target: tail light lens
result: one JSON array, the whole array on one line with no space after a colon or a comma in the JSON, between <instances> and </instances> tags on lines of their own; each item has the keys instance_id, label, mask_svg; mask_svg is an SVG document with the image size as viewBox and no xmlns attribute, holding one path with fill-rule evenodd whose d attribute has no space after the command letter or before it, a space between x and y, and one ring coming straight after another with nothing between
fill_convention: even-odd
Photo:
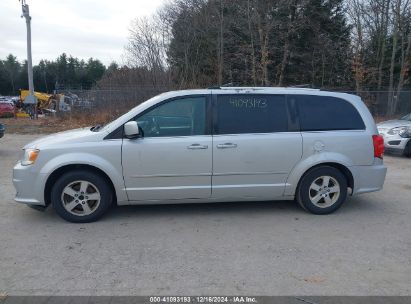
<instances>
[{"instance_id":1,"label":"tail light lens","mask_svg":"<svg viewBox=\"0 0 411 304\"><path fill-rule=\"evenodd\" d=\"M373 140L374 152L374 157L381 158L383 158L384 150L384 140L382 136L380 135L374 135L372 136Z\"/></svg>"}]
</instances>

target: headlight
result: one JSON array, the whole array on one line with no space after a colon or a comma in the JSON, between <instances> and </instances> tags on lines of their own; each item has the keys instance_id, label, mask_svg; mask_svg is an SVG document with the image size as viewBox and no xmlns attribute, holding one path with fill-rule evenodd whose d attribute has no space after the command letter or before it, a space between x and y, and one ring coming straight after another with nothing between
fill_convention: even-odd
<instances>
[{"instance_id":1,"label":"headlight","mask_svg":"<svg viewBox=\"0 0 411 304\"><path fill-rule=\"evenodd\" d=\"M405 128L399 132L399 135L404 138L410 138L411 136L411 128L409 127L407 127Z\"/></svg>"},{"instance_id":2,"label":"headlight","mask_svg":"<svg viewBox=\"0 0 411 304\"><path fill-rule=\"evenodd\" d=\"M408 127L402 126L401 127L397 127L390 129L387 133L391 135L397 135L397 134L403 137L407 137L408 136L410 131Z\"/></svg>"},{"instance_id":3,"label":"headlight","mask_svg":"<svg viewBox=\"0 0 411 304\"><path fill-rule=\"evenodd\" d=\"M34 164L39 154L40 150L36 149L25 149L23 158L21 161L21 165L26 166Z\"/></svg>"}]
</instances>

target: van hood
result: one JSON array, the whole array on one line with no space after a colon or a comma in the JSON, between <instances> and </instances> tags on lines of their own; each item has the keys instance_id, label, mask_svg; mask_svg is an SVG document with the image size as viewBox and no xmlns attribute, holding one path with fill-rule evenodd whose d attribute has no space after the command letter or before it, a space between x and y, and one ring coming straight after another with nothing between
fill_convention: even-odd
<instances>
[{"instance_id":1,"label":"van hood","mask_svg":"<svg viewBox=\"0 0 411 304\"><path fill-rule=\"evenodd\" d=\"M31 142L24 146L24 149L31 148L40 149L58 144L82 143L83 142L93 142L98 140L106 135L106 132L95 132L91 131L91 126L86 128L82 128L55 133L47 136L42 137Z\"/></svg>"}]
</instances>

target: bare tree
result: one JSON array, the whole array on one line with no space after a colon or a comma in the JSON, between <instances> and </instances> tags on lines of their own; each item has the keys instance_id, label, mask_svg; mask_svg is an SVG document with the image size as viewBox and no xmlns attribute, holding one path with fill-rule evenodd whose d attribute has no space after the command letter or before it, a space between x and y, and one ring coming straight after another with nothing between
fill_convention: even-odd
<instances>
[{"instance_id":1,"label":"bare tree","mask_svg":"<svg viewBox=\"0 0 411 304\"><path fill-rule=\"evenodd\" d=\"M224 62L224 0L220 0L220 6L219 19L220 23L219 36L218 35L219 40L218 44L219 48L218 53L218 81L219 85L222 85L223 80Z\"/></svg>"},{"instance_id":2,"label":"bare tree","mask_svg":"<svg viewBox=\"0 0 411 304\"><path fill-rule=\"evenodd\" d=\"M399 97L404 81L405 72L407 69L407 62L410 50L410 41L409 37L405 42L404 36L410 35L405 32L409 30L410 12L410 0L394 0L392 7L392 21L393 25L392 42L392 46L390 62L389 85L389 94L387 110L387 115L392 115L396 113ZM401 69L398 81L397 90L394 89L395 81L395 67L397 59L398 48L401 48ZM409 43L405 48L406 41ZM402 37L401 41L398 40ZM398 45L399 41L401 45Z\"/></svg>"},{"instance_id":3,"label":"bare tree","mask_svg":"<svg viewBox=\"0 0 411 304\"><path fill-rule=\"evenodd\" d=\"M290 52L290 44L291 36L296 26L295 17L296 12L297 0L290 1L284 1L283 5L287 5L288 14L287 18L287 22L285 34L283 50L283 54L279 68L278 74L278 85L281 86L283 85L285 69L287 65Z\"/></svg>"},{"instance_id":4,"label":"bare tree","mask_svg":"<svg viewBox=\"0 0 411 304\"><path fill-rule=\"evenodd\" d=\"M141 18L138 18L133 21L130 30L129 42L126 47L128 65L132 67L143 67L151 72L153 85L156 86L158 79L158 75L163 73L167 69L166 52L166 39L164 35L165 33L158 30L161 28L161 24L158 19L148 19L146 16Z\"/></svg>"},{"instance_id":5,"label":"bare tree","mask_svg":"<svg viewBox=\"0 0 411 304\"><path fill-rule=\"evenodd\" d=\"M255 17L257 21L257 30L259 39L260 51L260 60L261 78L260 80L262 85L269 86L270 84L269 76L268 67L270 63L270 51L272 52L274 51L269 49L270 37L273 34L272 31L275 21L271 12L273 8L273 4L272 1L266 0L259 0L254 3L255 9Z\"/></svg>"},{"instance_id":6,"label":"bare tree","mask_svg":"<svg viewBox=\"0 0 411 304\"><path fill-rule=\"evenodd\" d=\"M366 71L365 62L365 53L367 38L367 34L364 22L365 3L361 0L349 0L347 3L347 12L350 18L351 22L353 26L351 42L352 44L352 67L356 90L357 94L358 94L363 90L363 86L365 78Z\"/></svg>"},{"instance_id":7,"label":"bare tree","mask_svg":"<svg viewBox=\"0 0 411 304\"><path fill-rule=\"evenodd\" d=\"M251 13L250 0L247 0L247 17L248 33L250 37L250 41L251 59L251 76L253 83L256 87L257 84L256 67L256 58L255 51L254 38L254 34L252 28Z\"/></svg>"}]
</instances>

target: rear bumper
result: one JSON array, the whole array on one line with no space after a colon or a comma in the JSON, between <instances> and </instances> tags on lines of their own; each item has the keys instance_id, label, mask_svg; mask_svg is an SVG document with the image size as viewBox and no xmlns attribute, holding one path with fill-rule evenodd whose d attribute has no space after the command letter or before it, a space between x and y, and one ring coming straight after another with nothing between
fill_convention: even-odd
<instances>
[{"instance_id":1,"label":"rear bumper","mask_svg":"<svg viewBox=\"0 0 411 304\"><path fill-rule=\"evenodd\" d=\"M44 190L45 180L46 176L38 173L38 172L33 170L32 166L23 166L19 163L14 166L13 172L13 182L16 192L15 201L21 203L32 205L36 205L45 206L44 197Z\"/></svg>"},{"instance_id":2,"label":"rear bumper","mask_svg":"<svg viewBox=\"0 0 411 304\"><path fill-rule=\"evenodd\" d=\"M354 184L353 195L365 193L370 192L378 191L382 189L385 180L387 169L383 163L383 161L379 159L375 159L373 166L354 166L350 168L353 175L354 180Z\"/></svg>"}]
</instances>

